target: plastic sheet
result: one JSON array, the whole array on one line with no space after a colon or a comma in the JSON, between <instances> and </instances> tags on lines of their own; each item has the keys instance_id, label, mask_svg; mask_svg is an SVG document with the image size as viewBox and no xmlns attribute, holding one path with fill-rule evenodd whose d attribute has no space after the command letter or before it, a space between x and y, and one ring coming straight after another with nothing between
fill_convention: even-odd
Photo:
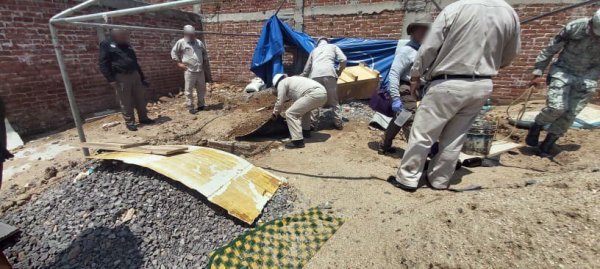
<instances>
[{"instance_id":1,"label":"plastic sheet","mask_svg":"<svg viewBox=\"0 0 600 269\"><path fill-rule=\"evenodd\" d=\"M285 51L285 45L294 46L303 51L309 53L315 48L315 40L307 34L295 31L290 26L283 22L278 17L273 16L264 25L254 53L251 69L256 75L265 81L268 87L272 87L271 83L272 79L275 74L284 72L282 57ZM381 88L387 88L388 82L388 76L399 40L381 40L350 38L331 39L331 43L336 44L346 55L348 59L348 66L353 66L363 62L369 67L380 72L382 79Z\"/></svg>"}]
</instances>

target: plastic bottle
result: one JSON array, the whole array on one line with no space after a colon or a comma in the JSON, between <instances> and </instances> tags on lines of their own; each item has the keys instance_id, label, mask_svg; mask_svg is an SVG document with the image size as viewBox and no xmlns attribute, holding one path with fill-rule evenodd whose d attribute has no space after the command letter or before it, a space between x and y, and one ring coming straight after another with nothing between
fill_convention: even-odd
<instances>
[{"instance_id":1,"label":"plastic bottle","mask_svg":"<svg viewBox=\"0 0 600 269\"><path fill-rule=\"evenodd\" d=\"M397 113L396 118L396 119L394 122L394 124L401 127L409 120L412 115L412 113L406 110L402 109L401 111Z\"/></svg>"}]
</instances>

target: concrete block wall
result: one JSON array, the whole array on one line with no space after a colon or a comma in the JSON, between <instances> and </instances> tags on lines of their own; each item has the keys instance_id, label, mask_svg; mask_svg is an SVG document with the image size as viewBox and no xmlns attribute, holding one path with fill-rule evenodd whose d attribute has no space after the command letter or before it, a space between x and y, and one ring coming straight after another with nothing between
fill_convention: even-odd
<instances>
[{"instance_id":1,"label":"concrete block wall","mask_svg":"<svg viewBox=\"0 0 600 269\"><path fill-rule=\"evenodd\" d=\"M48 20L54 15L63 10L76 5L79 1L67 0L1 0L0 5L0 95L6 104L8 118L20 135L30 135L55 129L73 123L63 83L49 35ZM112 108L117 108L116 98L113 90L100 73L97 66L99 37L97 30L89 28L80 28L69 26L60 26L59 32L69 73L80 110L84 115ZM132 35L132 44L138 55L142 68L151 84L147 94L151 97L177 91L183 86L183 76L170 59L170 49L175 40L180 38L179 34L139 32ZM150 15L115 18L111 23L124 23L136 25L175 28L180 28L187 22ZM95 11L102 11L96 7Z\"/></svg>"}]
</instances>

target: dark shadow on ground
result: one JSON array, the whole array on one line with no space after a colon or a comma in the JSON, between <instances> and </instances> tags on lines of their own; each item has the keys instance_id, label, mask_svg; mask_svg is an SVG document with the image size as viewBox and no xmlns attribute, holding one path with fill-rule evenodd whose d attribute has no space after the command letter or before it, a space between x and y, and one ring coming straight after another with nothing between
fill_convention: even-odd
<instances>
[{"instance_id":1,"label":"dark shadow on ground","mask_svg":"<svg viewBox=\"0 0 600 269\"><path fill-rule=\"evenodd\" d=\"M523 147L519 149L519 152L524 155L527 156L538 156L539 154L539 149L535 147L531 147L527 146L528 147Z\"/></svg>"},{"instance_id":2,"label":"dark shadow on ground","mask_svg":"<svg viewBox=\"0 0 600 269\"><path fill-rule=\"evenodd\" d=\"M140 250L141 240L135 236L127 226L119 226L114 228L100 227L85 230L64 250L58 254L53 264L45 268L142 268L143 264L143 256Z\"/></svg>"},{"instance_id":3,"label":"dark shadow on ground","mask_svg":"<svg viewBox=\"0 0 600 269\"><path fill-rule=\"evenodd\" d=\"M317 132L313 132L312 134L311 132L311 138L309 138L305 139L305 142L308 143L320 143L328 141L331 137L331 135L329 134L321 133Z\"/></svg>"},{"instance_id":4,"label":"dark shadow on ground","mask_svg":"<svg viewBox=\"0 0 600 269\"><path fill-rule=\"evenodd\" d=\"M579 151L581 149L581 145L577 144L567 144L565 145L560 145L555 148L557 148L561 151L565 151L572 152Z\"/></svg>"},{"instance_id":5,"label":"dark shadow on ground","mask_svg":"<svg viewBox=\"0 0 600 269\"><path fill-rule=\"evenodd\" d=\"M215 104L211 104L206 106L204 110L206 111L223 110L224 107L224 103L219 103Z\"/></svg>"},{"instance_id":6,"label":"dark shadow on ground","mask_svg":"<svg viewBox=\"0 0 600 269\"><path fill-rule=\"evenodd\" d=\"M172 118L167 116L162 116L155 119L154 118L155 122L154 124L141 124L147 126L152 126L161 125L170 121L172 121Z\"/></svg>"},{"instance_id":7,"label":"dark shadow on ground","mask_svg":"<svg viewBox=\"0 0 600 269\"><path fill-rule=\"evenodd\" d=\"M400 159L404 156L405 150L400 148L392 147L395 152L393 153L389 153L381 156L393 157L391 158ZM368 145L369 149L378 152L380 143L378 142L369 142Z\"/></svg>"},{"instance_id":8,"label":"dark shadow on ground","mask_svg":"<svg viewBox=\"0 0 600 269\"><path fill-rule=\"evenodd\" d=\"M520 153L526 156L538 156L539 158L540 152L539 148L535 147L531 147L527 146L529 147L524 147L519 149ZM551 151L551 155L549 158L551 161L559 165L564 165L560 163L559 163L554 160L554 158L562 152L564 146L555 146ZM567 151L576 151L581 147L578 145L566 145L567 149L574 149L578 146L577 150L564 150Z\"/></svg>"}]
</instances>

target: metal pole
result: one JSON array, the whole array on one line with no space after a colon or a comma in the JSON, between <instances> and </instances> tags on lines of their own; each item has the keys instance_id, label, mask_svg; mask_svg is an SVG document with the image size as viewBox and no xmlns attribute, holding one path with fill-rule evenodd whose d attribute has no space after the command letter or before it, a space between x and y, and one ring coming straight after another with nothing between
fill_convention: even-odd
<instances>
[{"instance_id":1,"label":"metal pole","mask_svg":"<svg viewBox=\"0 0 600 269\"><path fill-rule=\"evenodd\" d=\"M156 11L184 6L187 6L201 3L201 0L180 0L182 1L177 1L151 5L138 7L119 10L98 13L65 18L56 19L54 22L57 23L74 22L78 22L102 19L106 20L108 18L136 14Z\"/></svg>"},{"instance_id":2,"label":"metal pole","mask_svg":"<svg viewBox=\"0 0 600 269\"><path fill-rule=\"evenodd\" d=\"M85 134L83 129L82 122L76 102L73 91L64 60L64 56L62 50L57 34L56 29L53 24L53 21L62 17L70 15L77 11L95 4L98 0L89 0L76 6L63 11L49 19L49 27L52 44L53 45L61 73L73 118L76 126L80 142L86 142ZM88 148L82 148L82 151L85 157L90 156Z\"/></svg>"},{"instance_id":3,"label":"metal pole","mask_svg":"<svg viewBox=\"0 0 600 269\"><path fill-rule=\"evenodd\" d=\"M436 8L438 11L442 11L443 10L441 6L435 1L437 0L430 0L431 3L432 1L432 3Z\"/></svg>"},{"instance_id":4,"label":"metal pole","mask_svg":"<svg viewBox=\"0 0 600 269\"><path fill-rule=\"evenodd\" d=\"M65 10L57 14L50 19L51 21L56 19L66 17L64 16L69 16L75 12L82 9L86 8L92 5L97 3L98 0L89 0L82 3L71 8Z\"/></svg>"},{"instance_id":5,"label":"metal pole","mask_svg":"<svg viewBox=\"0 0 600 269\"><path fill-rule=\"evenodd\" d=\"M286 2L286 0L282 0L275 13L275 15L276 17L283 6Z\"/></svg>"},{"instance_id":6,"label":"metal pole","mask_svg":"<svg viewBox=\"0 0 600 269\"><path fill-rule=\"evenodd\" d=\"M583 6L597 2L599 2L600 0L590 0L588 1L587 1L571 5L561 8L530 18L526 19L521 22L521 24L526 24L542 18L556 14L562 12L575 8Z\"/></svg>"},{"instance_id":7,"label":"metal pole","mask_svg":"<svg viewBox=\"0 0 600 269\"><path fill-rule=\"evenodd\" d=\"M126 25L107 24L101 23L76 22L75 22L70 22L66 24L71 24L76 26L89 27L111 29L122 29L140 31L168 32L171 33L183 33L184 30L147 27ZM196 33L201 34L209 34L231 36L246 36L259 37L259 34L249 33L230 33L218 32L200 31L196 31Z\"/></svg>"}]
</instances>

